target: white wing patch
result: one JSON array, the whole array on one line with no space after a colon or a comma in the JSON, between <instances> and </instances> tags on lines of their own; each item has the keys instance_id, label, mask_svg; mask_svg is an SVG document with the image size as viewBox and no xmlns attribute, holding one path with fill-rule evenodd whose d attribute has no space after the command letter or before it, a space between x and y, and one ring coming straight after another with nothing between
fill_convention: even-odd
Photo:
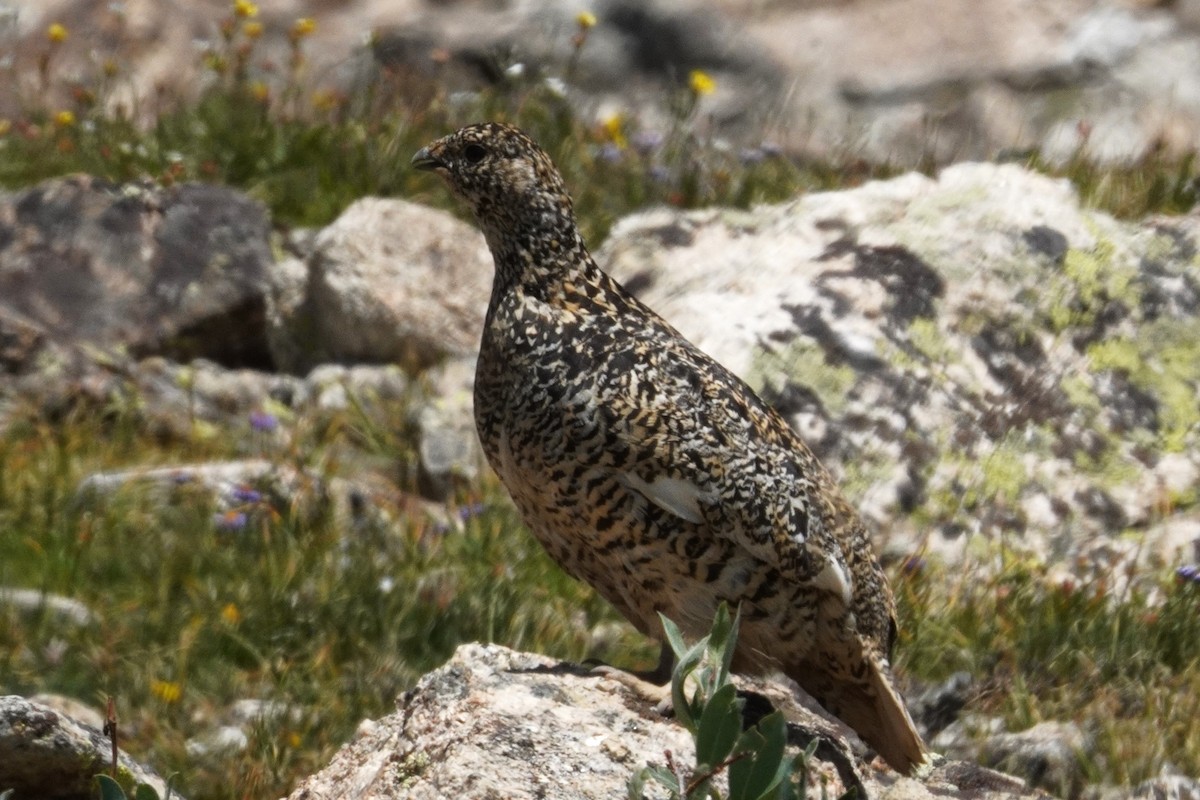
<instances>
[{"instance_id":1,"label":"white wing patch","mask_svg":"<svg viewBox=\"0 0 1200 800\"><path fill-rule=\"evenodd\" d=\"M846 606L850 605L852 594L850 582L844 569L834 558L830 557L826 561L825 565L819 573L813 578L812 585L840 597Z\"/></svg>"},{"instance_id":2,"label":"white wing patch","mask_svg":"<svg viewBox=\"0 0 1200 800\"><path fill-rule=\"evenodd\" d=\"M622 472L619 479L624 485L640 493L659 507L691 523L700 524L704 522L700 502L703 493L697 486L688 480L663 476L655 478L651 483L632 473Z\"/></svg>"}]
</instances>

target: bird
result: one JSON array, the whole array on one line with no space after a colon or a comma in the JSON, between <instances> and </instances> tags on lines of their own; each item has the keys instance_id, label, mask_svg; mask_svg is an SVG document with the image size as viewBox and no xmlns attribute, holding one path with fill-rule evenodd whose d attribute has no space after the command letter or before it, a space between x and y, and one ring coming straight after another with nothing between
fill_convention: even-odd
<instances>
[{"instance_id":1,"label":"bird","mask_svg":"<svg viewBox=\"0 0 1200 800\"><path fill-rule=\"evenodd\" d=\"M642 633L663 643L656 679L664 683L671 665L660 613L694 639L706 634L721 602L740 611L740 628L731 668L744 675L783 673L846 724L896 771L912 775L929 757L894 680L889 661L897 634L894 600L864 524L833 479L793 428L747 384L711 358L599 267L583 241L564 180L548 155L526 132L504 122L484 122L459 129L417 151L411 166L434 172L472 212L494 259L494 273L476 367L473 414L485 455L534 537L568 574L591 585Z\"/></svg>"}]
</instances>

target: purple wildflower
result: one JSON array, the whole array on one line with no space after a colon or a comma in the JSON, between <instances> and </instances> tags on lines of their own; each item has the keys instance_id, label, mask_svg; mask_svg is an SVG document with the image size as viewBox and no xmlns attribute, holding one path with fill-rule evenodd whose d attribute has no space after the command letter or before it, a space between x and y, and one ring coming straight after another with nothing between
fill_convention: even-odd
<instances>
[{"instance_id":1,"label":"purple wildflower","mask_svg":"<svg viewBox=\"0 0 1200 800\"><path fill-rule=\"evenodd\" d=\"M250 412L249 421L251 429L260 432L273 432L278 426L279 422L277 417L267 412L257 410Z\"/></svg>"},{"instance_id":2,"label":"purple wildflower","mask_svg":"<svg viewBox=\"0 0 1200 800\"><path fill-rule=\"evenodd\" d=\"M635 149L642 155L647 155L658 149L662 145L664 138L662 134L657 131L651 130L640 130L632 136L632 143Z\"/></svg>"},{"instance_id":3,"label":"purple wildflower","mask_svg":"<svg viewBox=\"0 0 1200 800\"><path fill-rule=\"evenodd\" d=\"M1200 584L1200 565L1185 565L1177 569L1176 574L1179 579L1185 582Z\"/></svg>"},{"instance_id":4,"label":"purple wildflower","mask_svg":"<svg viewBox=\"0 0 1200 800\"><path fill-rule=\"evenodd\" d=\"M237 531L243 529L247 523L247 514L237 511L229 511L222 513L217 513L213 515L213 521L216 528L223 531Z\"/></svg>"},{"instance_id":5,"label":"purple wildflower","mask_svg":"<svg viewBox=\"0 0 1200 800\"><path fill-rule=\"evenodd\" d=\"M763 161L765 157L765 153L760 148L745 148L740 151L739 156L740 161L746 165L752 165L757 164Z\"/></svg>"},{"instance_id":6,"label":"purple wildflower","mask_svg":"<svg viewBox=\"0 0 1200 800\"><path fill-rule=\"evenodd\" d=\"M616 143L608 142L601 146L598 156L601 160L610 163L614 163L620 161L622 157L622 152L620 147Z\"/></svg>"},{"instance_id":7,"label":"purple wildflower","mask_svg":"<svg viewBox=\"0 0 1200 800\"><path fill-rule=\"evenodd\" d=\"M457 512L460 520L465 521L482 513L485 509L485 503L479 502L459 507Z\"/></svg>"},{"instance_id":8,"label":"purple wildflower","mask_svg":"<svg viewBox=\"0 0 1200 800\"><path fill-rule=\"evenodd\" d=\"M237 502L244 503L259 503L263 498L262 493L252 488L242 485L234 487L230 494L231 498Z\"/></svg>"}]
</instances>

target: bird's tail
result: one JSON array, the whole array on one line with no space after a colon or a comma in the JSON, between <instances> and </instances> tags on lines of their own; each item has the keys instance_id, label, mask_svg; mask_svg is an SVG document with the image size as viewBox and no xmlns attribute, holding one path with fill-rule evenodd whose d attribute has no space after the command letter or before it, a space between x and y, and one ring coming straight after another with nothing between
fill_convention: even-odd
<instances>
[{"instance_id":1,"label":"bird's tail","mask_svg":"<svg viewBox=\"0 0 1200 800\"><path fill-rule=\"evenodd\" d=\"M895 687L888 666L875 657L864 654L866 658L865 673L857 680L831 682L823 697L813 694L824 707L848 725L896 771L905 775L912 775L916 769L928 761L928 753L902 698Z\"/></svg>"}]
</instances>

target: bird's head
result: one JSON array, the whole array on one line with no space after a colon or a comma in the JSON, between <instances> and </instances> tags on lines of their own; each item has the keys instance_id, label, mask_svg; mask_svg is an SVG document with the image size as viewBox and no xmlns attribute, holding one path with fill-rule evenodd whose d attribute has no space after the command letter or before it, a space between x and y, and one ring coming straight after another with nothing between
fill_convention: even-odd
<instances>
[{"instance_id":1,"label":"bird's head","mask_svg":"<svg viewBox=\"0 0 1200 800\"><path fill-rule=\"evenodd\" d=\"M570 200L561 177L547 154L527 135L515 127L500 123L484 123L465 127L422 148L411 160L414 168L433 171L445 180L452 192L469 205L493 248L507 237L526 236L542 231L559 231L566 227L574 228L574 218Z\"/></svg>"}]
</instances>

